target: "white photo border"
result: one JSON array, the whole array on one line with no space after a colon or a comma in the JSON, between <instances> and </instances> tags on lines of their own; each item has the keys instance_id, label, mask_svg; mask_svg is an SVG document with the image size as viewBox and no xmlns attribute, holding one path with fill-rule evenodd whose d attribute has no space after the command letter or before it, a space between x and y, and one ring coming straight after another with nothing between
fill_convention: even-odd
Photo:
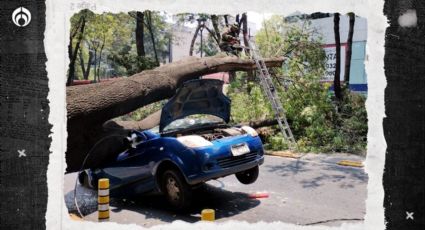
<instances>
[{"instance_id":1,"label":"white photo border","mask_svg":"<svg viewBox=\"0 0 425 230\"><path fill-rule=\"evenodd\" d=\"M46 216L46 229L132 229L145 229L137 224L118 224L113 222L103 223L70 220L63 196L64 174L66 168L65 157L67 139L66 124L66 91L65 87L68 64L67 49L71 16L79 10L77 4L87 3L88 8L96 13L109 12L115 13L136 10L147 10L164 11L172 14L186 12L199 12L213 14L235 14L248 11L286 15L299 10L303 13L324 12L338 12L342 14L353 12L360 16L367 18L368 28L366 70L368 78L368 97L366 103L366 107L368 115L367 155L365 163L365 169L369 179L367 189L366 212L364 223L344 223L339 227L332 227L332 229L384 229L385 225L383 201L384 193L382 181L385 159L386 144L383 132L383 120L385 116L384 93L386 82L384 71L384 53L385 31L388 25L387 20L383 13L384 1L348 0L300 0L296 1L284 0L272 0L268 1L254 0L215 0L211 1L201 0L123 0L119 1L107 0L76 0L64 1L46 0L46 23L44 44L48 61L46 65L49 82L49 95L50 109L49 122L53 125L52 128L49 164L47 173L48 191L48 200ZM327 226L302 226L280 222L264 223L266 222L251 223L236 221L231 221L219 223L199 223L192 224L181 221L176 221L169 224L155 226L150 229L214 229L218 227L225 229L331 229Z\"/></svg>"}]
</instances>

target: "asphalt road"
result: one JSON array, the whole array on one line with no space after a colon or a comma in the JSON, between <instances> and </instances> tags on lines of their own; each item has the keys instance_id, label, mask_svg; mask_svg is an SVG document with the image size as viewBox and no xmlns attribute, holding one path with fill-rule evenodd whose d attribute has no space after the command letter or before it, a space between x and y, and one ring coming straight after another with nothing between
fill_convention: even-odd
<instances>
[{"instance_id":1,"label":"asphalt road","mask_svg":"<svg viewBox=\"0 0 425 230\"><path fill-rule=\"evenodd\" d=\"M208 208L216 209L216 221L237 220L250 222L267 221L265 222L279 221L303 225L321 224L331 226L337 226L344 222L359 222L364 218L365 212L366 189L368 177L362 168L340 166L335 163L341 160L352 160L363 161L364 159L358 156L341 154L325 155L309 154L298 160L289 158L266 156L265 162L260 168L260 176L254 184L246 185L240 184L234 176L230 176L209 182L195 192L193 208L186 214L178 214L168 210L164 197L158 195L152 196L142 196L136 199L112 199L110 220L119 223L135 223L147 227L179 220L193 223L200 220L201 209ZM86 221L97 221L97 192L79 186L77 190L78 203ZM65 174L65 201L70 212L76 213L73 197L73 191L76 174ZM253 199L248 196L257 192L267 192L270 197Z\"/></svg>"}]
</instances>

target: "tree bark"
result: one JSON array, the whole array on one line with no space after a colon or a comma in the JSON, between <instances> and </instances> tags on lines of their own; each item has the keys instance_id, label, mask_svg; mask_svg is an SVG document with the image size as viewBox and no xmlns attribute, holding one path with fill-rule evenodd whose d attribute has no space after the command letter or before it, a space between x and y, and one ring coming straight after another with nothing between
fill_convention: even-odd
<instances>
[{"instance_id":1,"label":"tree bark","mask_svg":"<svg viewBox=\"0 0 425 230\"><path fill-rule=\"evenodd\" d=\"M94 48L94 73L93 78L94 82L97 82L96 78L97 74L97 62L98 64L97 58L98 60L97 51L98 47Z\"/></svg>"},{"instance_id":2,"label":"tree bark","mask_svg":"<svg viewBox=\"0 0 425 230\"><path fill-rule=\"evenodd\" d=\"M159 61L157 52L156 48L156 44L154 34L154 30L152 24L152 13L151 11L147 11L147 21L149 29L151 39L154 53L155 61L156 61L156 65L159 66Z\"/></svg>"},{"instance_id":3,"label":"tree bark","mask_svg":"<svg viewBox=\"0 0 425 230\"><path fill-rule=\"evenodd\" d=\"M198 22L198 25L196 29L193 37L191 43L189 52L189 56L193 56L193 52L196 39L200 30L202 26L200 22Z\"/></svg>"},{"instance_id":4,"label":"tree bark","mask_svg":"<svg viewBox=\"0 0 425 230\"><path fill-rule=\"evenodd\" d=\"M75 171L79 169L85 156L93 145L103 137L108 135L112 132L105 132L102 126L107 121L114 118L128 113L148 104L168 98L174 95L175 90L185 81L192 79L196 79L203 75L217 72L240 71L246 71L256 69L255 63L251 60L244 60L234 57L219 55L215 56L202 58L190 57L186 59L164 65L153 70L147 70L129 77L120 79L113 81L87 85L73 86L67 88L67 119L68 135L66 161L67 159L67 171ZM268 67L280 67L285 58L264 59ZM113 150L108 148L104 151L119 151L116 149ZM90 163L85 166L90 168Z\"/></svg>"},{"instance_id":5,"label":"tree bark","mask_svg":"<svg viewBox=\"0 0 425 230\"><path fill-rule=\"evenodd\" d=\"M67 86L72 85L72 83L75 77L75 64L80 44L83 37L84 30L85 26L85 18L83 15L80 20L78 28L80 29L79 34L78 32L78 37L74 50L73 49L73 45L72 47L73 40L77 33L72 33L70 37L70 39L68 47L68 55L70 60L68 74L67 82L66 84ZM77 28L76 32L79 30Z\"/></svg>"},{"instance_id":6,"label":"tree bark","mask_svg":"<svg viewBox=\"0 0 425 230\"><path fill-rule=\"evenodd\" d=\"M221 34L219 28L219 17L216 15L211 15L211 20L213 27L215 35L215 36L217 39L217 43L220 44L221 40Z\"/></svg>"},{"instance_id":7,"label":"tree bark","mask_svg":"<svg viewBox=\"0 0 425 230\"><path fill-rule=\"evenodd\" d=\"M349 89L350 73L351 66L352 50L353 35L354 31L355 18L355 14L353 13L349 13L349 29L347 43L347 49L345 66L344 77L344 81L347 89Z\"/></svg>"},{"instance_id":8,"label":"tree bark","mask_svg":"<svg viewBox=\"0 0 425 230\"><path fill-rule=\"evenodd\" d=\"M244 45L245 47L249 47L249 41L248 28L248 24L247 15L248 14L244 13L242 15L241 21L243 24L242 30L243 34ZM251 82L254 82L255 78L254 73L254 71L247 71L247 83L248 81L247 88L247 92L250 93L251 91ZM250 56L250 51L249 49L245 49L245 52L247 56Z\"/></svg>"},{"instance_id":9,"label":"tree bark","mask_svg":"<svg viewBox=\"0 0 425 230\"><path fill-rule=\"evenodd\" d=\"M103 126L104 129L112 131L115 130L124 130L128 131L133 130L144 130L153 128L159 124L161 115L161 110L158 110L140 121L119 121L111 120L106 122ZM278 123L276 119L266 119L262 120L258 120L247 122L243 122L239 125L245 125L249 126L253 128L258 128L270 126L277 125Z\"/></svg>"},{"instance_id":10,"label":"tree bark","mask_svg":"<svg viewBox=\"0 0 425 230\"><path fill-rule=\"evenodd\" d=\"M228 17L228 15L224 15L225 25L227 28L229 26Z\"/></svg>"},{"instance_id":11,"label":"tree bark","mask_svg":"<svg viewBox=\"0 0 425 230\"><path fill-rule=\"evenodd\" d=\"M258 120L247 122L241 123L241 125L247 125L251 127L256 129L258 128L270 126L277 125L278 123L276 119L266 119L264 120Z\"/></svg>"},{"instance_id":12,"label":"tree bark","mask_svg":"<svg viewBox=\"0 0 425 230\"><path fill-rule=\"evenodd\" d=\"M158 125L159 125L160 121L161 115L162 110L158 110L145 118L139 121L120 121L110 120L104 123L103 127L105 131L126 130L144 130L153 128Z\"/></svg>"},{"instance_id":13,"label":"tree bark","mask_svg":"<svg viewBox=\"0 0 425 230\"><path fill-rule=\"evenodd\" d=\"M136 36L136 41L137 55L142 57L145 56L144 37L144 13L139 11L137 11L136 14L136 32L135 30Z\"/></svg>"},{"instance_id":14,"label":"tree bark","mask_svg":"<svg viewBox=\"0 0 425 230\"><path fill-rule=\"evenodd\" d=\"M105 37L104 35L103 39L102 44L100 48L99 54L99 58L97 68L96 74L97 72L97 78L99 82L100 80L100 69L102 54L104 47L106 38Z\"/></svg>"},{"instance_id":15,"label":"tree bark","mask_svg":"<svg viewBox=\"0 0 425 230\"><path fill-rule=\"evenodd\" d=\"M218 47L220 43L220 41L216 35L215 32L214 32L206 26L204 25L202 29L206 29L208 32L213 38L216 42L217 44ZM201 34L202 36L202 33Z\"/></svg>"},{"instance_id":16,"label":"tree bark","mask_svg":"<svg viewBox=\"0 0 425 230\"><path fill-rule=\"evenodd\" d=\"M341 101L342 99L342 95L340 81L340 74L341 56L340 37L339 28L339 24L340 18L339 13L335 13L334 16L334 33L335 37L336 55L336 64L335 68L334 85L334 91L337 101Z\"/></svg>"},{"instance_id":17,"label":"tree bark","mask_svg":"<svg viewBox=\"0 0 425 230\"><path fill-rule=\"evenodd\" d=\"M85 79L86 81L85 75L86 77L86 70L84 62L84 58L82 52L82 50L80 50L79 55L80 61L80 65L82 72L84 81Z\"/></svg>"},{"instance_id":18,"label":"tree bark","mask_svg":"<svg viewBox=\"0 0 425 230\"><path fill-rule=\"evenodd\" d=\"M79 57L80 55L80 64L82 71L84 80L88 80L88 79L90 72L91 68L91 64L93 57L93 53L92 53L89 48L89 55L87 65L86 67L84 63L84 58L80 48Z\"/></svg>"}]
</instances>

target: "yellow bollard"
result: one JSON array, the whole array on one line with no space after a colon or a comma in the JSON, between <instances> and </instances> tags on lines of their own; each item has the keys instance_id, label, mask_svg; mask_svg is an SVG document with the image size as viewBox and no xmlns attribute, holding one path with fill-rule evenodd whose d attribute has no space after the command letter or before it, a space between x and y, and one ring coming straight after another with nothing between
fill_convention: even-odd
<instances>
[{"instance_id":1,"label":"yellow bollard","mask_svg":"<svg viewBox=\"0 0 425 230\"><path fill-rule=\"evenodd\" d=\"M103 178L98 180L98 220L101 221L108 221L109 219L109 179L107 178Z\"/></svg>"},{"instance_id":2,"label":"yellow bollard","mask_svg":"<svg viewBox=\"0 0 425 230\"><path fill-rule=\"evenodd\" d=\"M206 221L214 221L215 219L215 211L212 209L203 209L201 213L201 220Z\"/></svg>"}]
</instances>

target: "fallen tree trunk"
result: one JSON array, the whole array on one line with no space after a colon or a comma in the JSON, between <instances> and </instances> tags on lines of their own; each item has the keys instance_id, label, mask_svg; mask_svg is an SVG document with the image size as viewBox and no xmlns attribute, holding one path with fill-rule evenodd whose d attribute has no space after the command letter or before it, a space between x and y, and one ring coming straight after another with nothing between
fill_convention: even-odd
<instances>
[{"instance_id":1,"label":"fallen tree trunk","mask_svg":"<svg viewBox=\"0 0 425 230\"><path fill-rule=\"evenodd\" d=\"M121 130L128 130L126 131L135 130L145 130L153 128L159 125L160 121L161 115L162 110L159 110L154 113L151 114L142 120L138 121L124 121L118 120L120 121L113 120L107 121L103 126L103 127L105 131Z\"/></svg>"},{"instance_id":2,"label":"fallen tree trunk","mask_svg":"<svg viewBox=\"0 0 425 230\"><path fill-rule=\"evenodd\" d=\"M153 128L158 125L159 125L161 113L161 110L159 110L146 117L145 119L138 121L119 121L111 120L104 124L104 129L112 131L113 130L128 130L126 131L135 130L144 130ZM240 123L240 125L246 125L256 129L259 128L276 125L278 124L276 119L265 119L263 120L258 120L247 122Z\"/></svg>"},{"instance_id":3,"label":"fallen tree trunk","mask_svg":"<svg viewBox=\"0 0 425 230\"><path fill-rule=\"evenodd\" d=\"M184 82L211 73L233 71L248 71L256 68L255 63L251 60L244 60L236 57L232 57L225 55L200 58L192 57L176 62L161 66L155 69L141 72L130 77L102 83L67 87L67 127L68 134L66 160L68 172L79 170L86 154L88 153L95 143L112 132L124 134L124 130L117 130L105 132L102 126L105 122L119 116L124 115L139 108L154 102L169 98L174 95L177 88ZM280 67L285 59L281 58L265 59L265 62L268 67ZM121 151L122 147L113 150L114 146L101 145L106 147L101 151ZM91 161L88 161L85 168L91 166Z\"/></svg>"},{"instance_id":4,"label":"fallen tree trunk","mask_svg":"<svg viewBox=\"0 0 425 230\"><path fill-rule=\"evenodd\" d=\"M256 129L258 128L270 126L277 125L278 123L276 119L266 119L264 120L259 120L247 122L240 124L243 125L247 125L251 127Z\"/></svg>"}]
</instances>

